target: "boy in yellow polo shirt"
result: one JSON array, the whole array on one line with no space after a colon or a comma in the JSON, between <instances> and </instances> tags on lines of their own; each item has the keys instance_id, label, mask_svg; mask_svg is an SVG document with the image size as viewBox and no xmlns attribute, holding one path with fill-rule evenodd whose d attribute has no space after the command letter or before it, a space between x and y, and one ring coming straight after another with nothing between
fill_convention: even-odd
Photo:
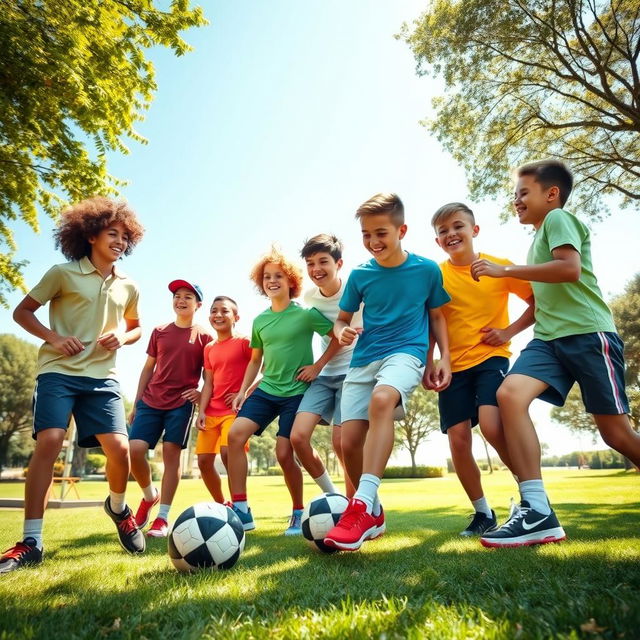
<instances>
[{"instance_id":1,"label":"boy in yellow polo shirt","mask_svg":"<svg viewBox=\"0 0 640 640\"><path fill-rule=\"evenodd\" d=\"M107 476L109 492L103 507L116 525L121 546L131 553L142 553L146 543L124 498L130 469L129 448L122 396L115 374L116 351L122 346L137 341L141 333L137 307L139 295L137 285L114 265L120 258L129 254L142 237L144 231L131 208L124 202L118 202L102 197L95 197L79 203L63 212L55 233L56 245L70 262L53 266L15 309L13 318L21 327L44 341L39 351L38 370L33 406L33 437L36 443L26 479L23 540L0 556L0 573L6 573L25 566L41 563L43 554L42 533L44 512L52 479L53 466L60 452L71 415L75 419L80 447L101 446L107 458ZM34 313L49 301L49 328L40 322Z\"/></svg>"},{"instance_id":2,"label":"boy in yellow polo shirt","mask_svg":"<svg viewBox=\"0 0 640 640\"><path fill-rule=\"evenodd\" d=\"M508 260L477 254L472 243L479 231L472 210L462 203L450 203L438 209L431 221L436 234L436 242L448 255L450 259L440 264L445 288L452 300L442 307L447 323L451 358L452 380L448 388L439 393L439 403L441 430L448 436L452 460L458 477L474 508L475 512L468 526L461 532L462 536L480 535L497 527L496 515L485 498L481 483L480 472L472 452L472 428L478 423L483 436L494 448L507 467L511 467L496 399L496 392L509 369L509 343L512 337L534 322L533 292L528 282L512 278L493 279L485 277L478 282L471 277L470 265L481 256L500 264L512 264ZM528 307L518 319L510 324L508 314L508 297L513 293L528 303Z\"/></svg>"}]
</instances>

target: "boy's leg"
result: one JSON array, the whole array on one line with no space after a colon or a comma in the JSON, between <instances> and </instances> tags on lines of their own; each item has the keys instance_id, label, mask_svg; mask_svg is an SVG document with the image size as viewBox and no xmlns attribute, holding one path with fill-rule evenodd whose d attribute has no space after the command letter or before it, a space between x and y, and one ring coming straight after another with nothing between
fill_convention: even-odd
<instances>
[{"instance_id":1,"label":"boy's leg","mask_svg":"<svg viewBox=\"0 0 640 640\"><path fill-rule=\"evenodd\" d=\"M205 419L205 429L198 431L196 446L196 452L199 470L203 481L214 501L221 503L225 502L221 484L221 479L215 467L215 458L222 448L220 444L224 422L219 417L207 416Z\"/></svg>"},{"instance_id":2,"label":"boy's leg","mask_svg":"<svg viewBox=\"0 0 640 640\"><path fill-rule=\"evenodd\" d=\"M592 414L602 437L606 444L627 458L640 470L640 434L634 431L629 418L627 414L614 415L596 414Z\"/></svg>"},{"instance_id":3,"label":"boy's leg","mask_svg":"<svg viewBox=\"0 0 640 640\"><path fill-rule=\"evenodd\" d=\"M300 467L295 459L292 445L289 438L279 435L276 438L276 457L283 472L284 479L292 500L292 516L289 525L284 535L296 535L301 534L301 517L304 506L303 503L303 479L302 472Z\"/></svg>"},{"instance_id":4,"label":"boy's leg","mask_svg":"<svg viewBox=\"0 0 640 640\"><path fill-rule=\"evenodd\" d=\"M318 485L323 492L335 492L335 488L321 460L311 444L311 440L314 430L320 419L320 415L313 413L303 411L297 413L291 433L291 445L299 461L305 469Z\"/></svg>"},{"instance_id":5,"label":"boy's leg","mask_svg":"<svg viewBox=\"0 0 640 640\"><path fill-rule=\"evenodd\" d=\"M222 485L220 476L215 468L215 463L216 453L202 453L197 456L198 465L203 482L214 500L219 503L224 503L224 495L222 491Z\"/></svg>"},{"instance_id":6,"label":"boy's leg","mask_svg":"<svg viewBox=\"0 0 640 640\"><path fill-rule=\"evenodd\" d=\"M506 439L500 416L500 411L497 406L489 405L481 405L478 409L480 430L485 438L498 454L501 460L510 471L514 473L509 453Z\"/></svg>"},{"instance_id":7,"label":"boy's leg","mask_svg":"<svg viewBox=\"0 0 640 640\"><path fill-rule=\"evenodd\" d=\"M342 425L334 425L332 431L332 446L342 468L345 485L345 493L348 498L352 498L355 492L355 487L348 474L346 468L342 443ZM364 444L364 439L362 445Z\"/></svg>"},{"instance_id":8,"label":"boy's leg","mask_svg":"<svg viewBox=\"0 0 640 640\"><path fill-rule=\"evenodd\" d=\"M354 488L354 493L361 476L363 467L363 452L369 426L368 420L345 420L342 425L341 430L341 443L346 475Z\"/></svg>"}]
</instances>

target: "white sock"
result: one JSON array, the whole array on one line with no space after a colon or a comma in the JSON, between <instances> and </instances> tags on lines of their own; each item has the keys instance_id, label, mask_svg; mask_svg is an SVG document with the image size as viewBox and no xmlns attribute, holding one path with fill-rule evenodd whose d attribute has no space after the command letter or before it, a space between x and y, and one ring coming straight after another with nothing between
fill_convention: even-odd
<instances>
[{"instance_id":1,"label":"white sock","mask_svg":"<svg viewBox=\"0 0 640 640\"><path fill-rule=\"evenodd\" d=\"M149 502L154 501L158 493L152 483L148 487L142 488L143 494L144 499Z\"/></svg>"},{"instance_id":2,"label":"white sock","mask_svg":"<svg viewBox=\"0 0 640 640\"><path fill-rule=\"evenodd\" d=\"M121 514L125 509L125 492L121 493L111 491L109 492L110 502L110 507L112 512L116 514Z\"/></svg>"},{"instance_id":3,"label":"white sock","mask_svg":"<svg viewBox=\"0 0 640 640\"><path fill-rule=\"evenodd\" d=\"M335 493L336 489L326 469L323 474L313 479L324 493Z\"/></svg>"},{"instance_id":4,"label":"white sock","mask_svg":"<svg viewBox=\"0 0 640 640\"><path fill-rule=\"evenodd\" d=\"M380 515L382 507L379 499L377 493L376 494L372 509L372 514L374 517L378 517Z\"/></svg>"},{"instance_id":5,"label":"white sock","mask_svg":"<svg viewBox=\"0 0 640 640\"><path fill-rule=\"evenodd\" d=\"M43 542L43 519L25 519L23 527L23 539L30 537L35 539L37 548L42 550Z\"/></svg>"},{"instance_id":6,"label":"white sock","mask_svg":"<svg viewBox=\"0 0 640 640\"><path fill-rule=\"evenodd\" d=\"M361 475L360 481L356 492L353 498L361 500L367 505L367 512L372 513L377 494L378 487L380 487L381 479L372 474L365 473Z\"/></svg>"},{"instance_id":7,"label":"white sock","mask_svg":"<svg viewBox=\"0 0 640 640\"><path fill-rule=\"evenodd\" d=\"M168 522L168 516L171 505L167 504L163 504L161 503L159 507L159 509L157 517L162 519Z\"/></svg>"},{"instance_id":8,"label":"white sock","mask_svg":"<svg viewBox=\"0 0 640 640\"><path fill-rule=\"evenodd\" d=\"M244 501L235 501L234 500L233 505L238 508L238 510L244 513L248 513L248 503L245 499Z\"/></svg>"},{"instance_id":9,"label":"white sock","mask_svg":"<svg viewBox=\"0 0 640 640\"><path fill-rule=\"evenodd\" d=\"M532 509L543 515L548 515L551 513L551 509L544 488L542 479L534 479L520 482L519 487L522 500L528 502Z\"/></svg>"},{"instance_id":10,"label":"white sock","mask_svg":"<svg viewBox=\"0 0 640 640\"><path fill-rule=\"evenodd\" d=\"M485 514L486 516L490 518L492 517L492 513L488 503L484 496L476 500L472 501L472 504L476 512Z\"/></svg>"}]
</instances>

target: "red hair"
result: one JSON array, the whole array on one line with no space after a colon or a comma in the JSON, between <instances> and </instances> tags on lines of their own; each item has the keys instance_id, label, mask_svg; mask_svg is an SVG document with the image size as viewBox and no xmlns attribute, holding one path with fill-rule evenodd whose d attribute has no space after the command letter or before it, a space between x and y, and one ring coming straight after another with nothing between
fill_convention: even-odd
<instances>
[{"instance_id":1,"label":"red hair","mask_svg":"<svg viewBox=\"0 0 640 640\"><path fill-rule=\"evenodd\" d=\"M288 259L278 250L273 246L254 266L251 272L250 277L259 293L265 295L263 284L264 267L268 264L275 264L279 266L289 281L290 285L289 294L292 299L298 297L302 291L303 279L302 270L293 262Z\"/></svg>"}]
</instances>

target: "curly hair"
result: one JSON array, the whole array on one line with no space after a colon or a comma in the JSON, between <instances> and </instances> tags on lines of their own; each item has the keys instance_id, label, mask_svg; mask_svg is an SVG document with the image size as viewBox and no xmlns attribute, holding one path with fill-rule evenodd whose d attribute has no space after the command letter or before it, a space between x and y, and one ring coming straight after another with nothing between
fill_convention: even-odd
<instances>
[{"instance_id":1,"label":"curly hair","mask_svg":"<svg viewBox=\"0 0 640 640\"><path fill-rule=\"evenodd\" d=\"M95 237L104 229L115 223L121 223L125 228L129 237L127 247L123 255L129 255L138 242L142 239L145 230L138 220L134 211L125 201L117 201L101 196L95 196L71 206L63 211L57 227L54 233L55 247L60 249L64 256L69 260L79 260L91 254L91 245L88 239Z\"/></svg>"},{"instance_id":2,"label":"curly hair","mask_svg":"<svg viewBox=\"0 0 640 640\"><path fill-rule=\"evenodd\" d=\"M250 277L259 293L266 296L263 284L263 277L264 269L267 264L275 264L279 266L289 281L290 285L289 293L291 299L298 297L302 291L303 279L302 271L296 264L289 260L276 248L272 247L254 266L251 272Z\"/></svg>"}]
</instances>

